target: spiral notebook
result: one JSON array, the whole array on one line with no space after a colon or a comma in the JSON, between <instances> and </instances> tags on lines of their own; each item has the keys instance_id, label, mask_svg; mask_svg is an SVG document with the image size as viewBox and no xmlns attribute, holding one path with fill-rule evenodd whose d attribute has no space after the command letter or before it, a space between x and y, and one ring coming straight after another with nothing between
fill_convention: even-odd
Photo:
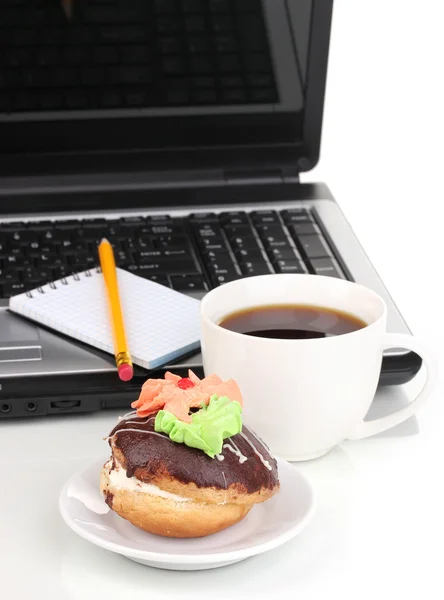
<instances>
[{"instance_id":1,"label":"spiral notebook","mask_svg":"<svg viewBox=\"0 0 444 600\"><path fill-rule=\"evenodd\" d=\"M155 369L200 347L199 301L123 270L117 269L120 296L125 325L127 340L133 363L147 369ZM114 355L112 326L110 320L105 285L101 271L92 270L76 274L11 298L9 304L10 310L37 323Z\"/></svg>"}]
</instances>

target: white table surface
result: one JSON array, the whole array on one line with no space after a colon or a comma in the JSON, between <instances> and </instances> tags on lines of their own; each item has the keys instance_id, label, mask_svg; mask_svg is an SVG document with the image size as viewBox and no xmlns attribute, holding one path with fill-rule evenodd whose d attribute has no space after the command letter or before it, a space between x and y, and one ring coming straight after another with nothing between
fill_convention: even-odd
<instances>
[{"instance_id":1,"label":"white table surface","mask_svg":"<svg viewBox=\"0 0 444 600\"><path fill-rule=\"evenodd\" d=\"M298 466L314 485L319 507L311 524L300 536L282 548L223 569L186 573L153 570L92 546L69 530L58 515L57 501L61 486L73 472L108 453L103 439L119 413L0 423L0 598L22 600L41 597L49 600L176 599L184 600L281 597L311 599L423 598L429 600L444 598L441 542L444 536L443 460L444 456L443 389L441 382L430 400L414 418L388 433L365 441L345 443L324 458ZM371 3L336 1L322 158L319 165L305 180L325 180L330 186L414 333L434 348L443 367L442 243L443 223L438 217L444 196L439 181L443 161L442 92L433 78L440 72L442 10L434 0L419 2L375 0ZM409 400L420 384L419 378L404 388L387 389L378 395L373 412L384 412Z\"/></svg>"}]
</instances>

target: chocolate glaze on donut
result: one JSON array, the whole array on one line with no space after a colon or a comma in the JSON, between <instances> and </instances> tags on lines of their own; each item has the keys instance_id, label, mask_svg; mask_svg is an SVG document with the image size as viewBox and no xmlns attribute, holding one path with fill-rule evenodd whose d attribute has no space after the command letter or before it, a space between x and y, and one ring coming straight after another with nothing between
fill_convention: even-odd
<instances>
[{"instance_id":1,"label":"chocolate glaze on donut","mask_svg":"<svg viewBox=\"0 0 444 600\"><path fill-rule=\"evenodd\" d=\"M110 433L110 439L125 457L127 476L132 477L137 469L144 469L148 477L160 472L168 472L172 477L185 484L192 482L198 487L214 487L218 489L226 489L232 484L240 485L249 493L254 493L262 489L272 489L278 485L277 463L270 455L267 447L244 424L242 433L224 441L232 448L225 447L219 458L210 458L203 451L173 442L165 435L154 432L155 414L147 418L139 418L135 416L122 420ZM224 474L221 478L222 469Z\"/></svg>"}]
</instances>

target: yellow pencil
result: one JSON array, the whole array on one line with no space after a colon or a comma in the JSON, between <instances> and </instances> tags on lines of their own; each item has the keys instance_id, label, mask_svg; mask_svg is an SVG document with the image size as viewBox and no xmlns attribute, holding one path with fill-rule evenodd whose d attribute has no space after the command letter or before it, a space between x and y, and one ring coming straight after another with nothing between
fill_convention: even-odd
<instances>
[{"instance_id":1,"label":"yellow pencil","mask_svg":"<svg viewBox=\"0 0 444 600\"><path fill-rule=\"evenodd\" d=\"M108 240L103 239L100 244L98 249L101 267L105 282L109 304L111 320L113 331L116 364L119 377L122 381L128 381L132 379L133 375L133 369L131 357L127 347L127 343L119 295L116 267L112 246Z\"/></svg>"}]
</instances>

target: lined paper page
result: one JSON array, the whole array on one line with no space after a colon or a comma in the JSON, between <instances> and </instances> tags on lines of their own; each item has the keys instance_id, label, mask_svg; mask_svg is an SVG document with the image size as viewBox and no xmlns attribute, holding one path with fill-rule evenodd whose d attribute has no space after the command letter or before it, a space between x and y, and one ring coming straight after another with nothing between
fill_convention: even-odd
<instances>
[{"instance_id":1,"label":"lined paper page","mask_svg":"<svg viewBox=\"0 0 444 600\"><path fill-rule=\"evenodd\" d=\"M149 369L157 368L199 347L200 342L199 301L123 270L117 269L120 296L129 349L134 364ZM30 293L30 298L26 293L10 298L9 309L36 322L114 355L112 327L110 320L105 284L101 273L91 270L44 286Z\"/></svg>"}]
</instances>

